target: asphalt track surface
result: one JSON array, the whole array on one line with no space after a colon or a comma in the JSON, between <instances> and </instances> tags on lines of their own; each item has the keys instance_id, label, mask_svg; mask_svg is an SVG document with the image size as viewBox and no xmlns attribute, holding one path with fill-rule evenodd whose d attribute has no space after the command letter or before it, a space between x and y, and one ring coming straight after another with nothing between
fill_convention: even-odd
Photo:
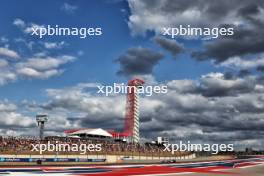
<instances>
[{"instance_id":1,"label":"asphalt track surface","mask_svg":"<svg viewBox=\"0 0 264 176\"><path fill-rule=\"evenodd\" d=\"M248 176L264 176L264 157L257 157L259 158L242 159L219 161L187 163L164 164L146 165L119 165L97 166L74 166L70 167L54 166L27 167L18 166L16 167L4 166L0 167L0 176L4 175L11 176L38 176L36 175L45 176L65 176L69 175L74 176L113 176L152 175L157 175L161 176L170 175L184 176L188 175L193 176L216 176L214 175L223 176L243 175Z\"/></svg>"}]
</instances>

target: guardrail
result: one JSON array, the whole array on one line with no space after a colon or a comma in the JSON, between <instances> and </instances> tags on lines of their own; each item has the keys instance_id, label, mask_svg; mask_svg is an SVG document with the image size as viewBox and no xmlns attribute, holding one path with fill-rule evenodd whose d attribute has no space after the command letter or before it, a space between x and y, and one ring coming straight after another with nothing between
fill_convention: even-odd
<instances>
[{"instance_id":1,"label":"guardrail","mask_svg":"<svg viewBox=\"0 0 264 176\"><path fill-rule=\"evenodd\" d=\"M15 162L13 163L20 162L38 162L36 161L46 162L96 162L117 163L129 161L142 162L146 161L147 162L154 162L166 160L187 160L196 158L196 154L192 154L183 156L174 156L168 157L162 156L158 156L136 155L108 155L110 154L102 155L50 155L15 155L17 154L9 155L2 155L4 154L0 155L0 164L4 162Z\"/></svg>"}]
</instances>

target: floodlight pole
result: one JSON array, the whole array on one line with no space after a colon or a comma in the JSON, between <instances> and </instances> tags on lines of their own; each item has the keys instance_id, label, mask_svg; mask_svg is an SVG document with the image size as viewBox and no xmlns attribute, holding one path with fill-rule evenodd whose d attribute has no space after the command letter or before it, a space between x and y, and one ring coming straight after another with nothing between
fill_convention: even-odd
<instances>
[{"instance_id":1,"label":"floodlight pole","mask_svg":"<svg viewBox=\"0 0 264 176\"><path fill-rule=\"evenodd\" d=\"M42 141L44 138L44 128L45 124L48 120L48 116L46 115L42 115L44 114L40 115L36 115L36 120L39 127L39 137Z\"/></svg>"}]
</instances>

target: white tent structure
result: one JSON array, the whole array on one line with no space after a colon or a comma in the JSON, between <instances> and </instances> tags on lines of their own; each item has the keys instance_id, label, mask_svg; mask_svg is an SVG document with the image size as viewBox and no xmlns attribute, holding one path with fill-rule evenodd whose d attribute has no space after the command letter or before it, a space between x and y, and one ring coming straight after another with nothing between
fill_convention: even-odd
<instances>
[{"instance_id":1,"label":"white tent structure","mask_svg":"<svg viewBox=\"0 0 264 176\"><path fill-rule=\"evenodd\" d=\"M80 139L80 137L75 135L71 135L66 137L69 137L67 138Z\"/></svg>"},{"instance_id":2,"label":"white tent structure","mask_svg":"<svg viewBox=\"0 0 264 176\"><path fill-rule=\"evenodd\" d=\"M94 129L82 129L74 131L70 133L67 133L67 136L91 136L104 137L108 137L112 138L113 136L108 132L100 128L96 128Z\"/></svg>"}]
</instances>

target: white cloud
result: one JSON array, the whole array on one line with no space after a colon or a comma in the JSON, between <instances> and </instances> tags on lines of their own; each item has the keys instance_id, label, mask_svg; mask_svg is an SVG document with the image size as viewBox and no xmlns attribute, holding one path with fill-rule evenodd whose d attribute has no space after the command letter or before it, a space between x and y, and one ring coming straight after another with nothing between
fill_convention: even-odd
<instances>
[{"instance_id":1,"label":"white cloud","mask_svg":"<svg viewBox=\"0 0 264 176\"><path fill-rule=\"evenodd\" d=\"M45 27L44 25L34 24L36 23L27 23L25 22L21 19L15 19L13 23L13 24L23 31L24 33L28 34L33 32L33 29L39 29Z\"/></svg>"},{"instance_id":2,"label":"white cloud","mask_svg":"<svg viewBox=\"0 0 264 176\"><path fill-rule=\"evenodd\" d=\"M0 112L4 112L2 111L6 112L15 111L17 108L18 107L14 104L7 102L9 101L3 101L5 102L0 102Z\"/></svg>"},{"instance_id":3,"label":"white cloud","mask_svg":"<svg viewBox=\"0 0 264 176\"><path fill-rule=\"evenodd\" d=\"M8 66L8 62L5 60L0 60L0 68L2 68Z\"/></svg>"},{"instance_id":4,"label":"white cloud","mask_svg":"<svg viewBox=\"0 0 264 176\"><path fill-rule=\"evenodd\" d=\"M84 54L85 53L81 50L80 50L77 52L78 56L83 56Z\"/></svg>"},{"instance_id":5,"label":"white cloud","mask_svg":"<svg viewBox=\"0 0 264 176\"><path fill-rule=\"evenodd\" d=\"M3 85L9 82L15 81L17 79L17 75L11 71L7 68L1 68L0 77L0 85Z\"/></svg>"},{"instance_id":6,"label":"white cloud","mask_svg":"<svg viewBox=\"0 0 264 176\"><path fill-rule=\"evenodd\" d=\"M3 85L21 78L21 79L25 78L36 79L47 79L51 77L61 75L64 71L64 69L59 68L63 65L67 63L73 62L76 58L76 57L68 55L64 55L56 57L51 57L47 56L47 53L42 52L41 54L37 52L37 56L32 58L26 58L22 60L18 60L15 62L10 62L10 64L7 60L1 59L0 60L0 70L1 68L0 77L0 85ZM14 58L18 58L19 56L16 52L5 48L0 48L0 55L7 56Z\"/></svg>"},{"instance_id":7,"label":"white cloud","mask_svg":"<svg viewBox=\"0 0 264 176\"><path fill-rule=\"evenodd\" d=\"M24 33L29 34L33 32L33 28L35 30L36 29L39 33L39 30L45 27L44 25L40 25L32 23L30 25L29 23L26 27L26 28L23 29Z\"/></svg>"},{"instance_id":8,"label":"white cloud","mask_svg":"<svg viewBox=\"0 0 264 176\"><path fill-rule=\"evenodd\" d=\"M17 68L22 68L26 67L31 68L38 70L46 70L50 69L57 68L62 65L73 61L76 59L74 56L65 55L58 57L54 57L34 58L30 58L25 62L21 62L17 64L16 63Z\"/></svg>"},{"instance_id":9,"label":"white cloud","mask_svg":"<svg viewBox=\"0 0 264 176\"><path fill-rule=\"evenodd\" d=\"M1 37L0 40L0 42L5 43L6 43L10 40L5 37Z\"/></svg>"},{"instance_id":10,"label":"white cloud","mask_svg":"<svg viewBox=\"0 0 264 176\"><path fill-rule=\"evenodd\" d=\"M33 45L37 44L33 41L28 41L22 38L17 38L13 41L23 43L28 49L33 50Z\"/></svg>"},{"instance_id":11,"label":"white cloud","mask_svg":"<svg viewBox=\"0 0 264 176\"><path fill-rule=\"evenodd\" d=\"M65 44L65 42L63 41L61 42L44 42L44 47L47 49L58 49L62 48Z\"/></svg>"},{"instance_id":12,"label":"white cloud","mask_svg":"<svg viewBox=\"0 0 264 176\"><path fill-rule=\"evenodd\" d=\"M30 127L31 126L34 124L34 119L30 117L20 114L22 113L17 112L18 110L16 105L6 100L7 101L1 101L0 104L0 116L4 118L0 118L1 127L0 134L3 135L10 135L10 129L14 128L18 129L18 131L14 130L12 131L12 135L17 134L19 134L21 129Z\"/></svg>"},{"instance_id":13,"label":"white cloud","mask_svg":"<svg viewBox=\"0 0 264 176\"><path fill-rule=\"evenodd\" d=\"M21 37L14 39L15 42L19 42L25 45L30 51L29 56L22 59L17 59L21 57L16 51L12 50L7 47L0 47L0 70L1 68L0 77L0 86L20 79L47 79L51 77L61 75L64 71L62 65L75 61L77 57L69 55L49 56L49 53L47 49L58 49L62 47L66 44L64 41L60 42L37 42L29 41ZM22 32L26 33L30 33L34 27L41 27L44 25L38 25L34 23L27 23L18 18L14 20L13 24L19 28ZM33 46L36 46L36 48L41 49L41 52L33 53ZM16 60L8 62L8 60L3 60L7 58L7 59L12 58ZM2 36L1 41L6 40Z\"/></svg>"},{"instance_id":14,"label":"white cloud","mask_svg":"<svg viewBox=\"0 0 264 176\"><path fill-rule=\"evenodd\" d=\"M32 55L35 57L40 58L47 57L47 52L45 51L41 51L43 52L39 52Z\"/></svg>"},{"instance_id":15,"label":"white cloud","mask_svg":"<svg viewBox=\"0 0 264 176\"><path fill-rule=\"evenodd\" d=\"M16 64L16 71L18 75L28 78L48 79L49 78L55 76L57 76L63 73L63 69L60 69L59 67L64 64L74 61L76 59L74 56L64 55L63 56L57 57L36 58L30 58L28 59L24 62L20 62Z\"/></svg>"},{"instance_id":16,"label":"white cloud","mask_svg":"<svg viewBox=\"0 0 264 176\"><path fill-rule=\"evenodd\" d=\"M7 48L0 47L0 55L5 56L11 58L16 58L14 59L20 58L20 57L17 52L14 51Z\"/></svg>"},{"instance_id":17,"label":"white cloud","mask_svg":"<svg viewBox=\"0 0 264 176\"><path fill-rule=\"evenodd\" d=\"M32 68L20 68L22 69L18 69L17 72L19 75L24 76L28 78L34 78L43 79L47 79L54 76L61 75L59 74L63 73L63 70L59 70L53 69L44 71L40 71L42 72L36 70Z\"/></svg>"},{"instance_id":18,"label":"white cloud","mask_svg":"<svg viewBox=\"0 0 264 176\"><path fill-rule=\"evenodd\" d=\"M125 105L125 100L123 96L115 96L109 97L99 96L98 94L94 95L93 95L88 91L87 93L86 89L89 88L96 88L101 84L95 83L82 83L84 84L79 84L76 86L66 88L62 89L47 89L47 95L53 100L45 106L51 108L55 108L59 107L64 108L70 111L76 111L88 113L92 116L96 114L101 114L101 115L103 119L104 114L112 114L115 116L119 117L121 116L119 115L124 113ZM118 106L111 106L116 103L118 103Z\"/></svg>"},{"instance_id":19,"label":"white cloud","mask_svg":"<svg viewBox=\"0 0 264 176\"><path fill-rule=\"evenodd\" d=\"M231 67L231 68L246 69L250 69L255 68L259 66L264 66L264 54L260 55L258 58L252 59L244 59L240 57L236 56L236 57L229 58L229 59L221 63L220 62L220 66Z\"/></svg>"},{"instance_id":20,"label":"white cloud","mask_svg":"<svg viewBox=\"0 0 264 176\"><path fill-rule=\"evenodd\" d=\"M68 13L73 13L79 8L77 6L69 4L70 3L64 3L61 8L61 10L62 10Z\"/></svg>"},{"instance_id":21,"label":"white cloud","mask_svg":"<svg viewBox=\"0 0 264 176\"><path fill-rule=\"evenodd\" d=\"M14 20L13 24L18 27L20 28L24 28L26 26L25 22L21 19L18 18Z\"/></svg>"},{"instance_id":22,"label":"white cloud","mask_svg":"<svg viewBox=\"0 0 264 176\"><path fill-rule=\"evenodd\" d=\"M6 118L0 118L0 121L1 125L12 126L28 127L29 126L35 123L35 121L31 118L15 112L0 112L0 115Z\"/></svg>"},{"instance_id":23,"label":"white cloud","mask_svg":"<svg viewBox=\"0 0 264 176\"><path fill-rule=\"evenodd\" d=\"M67 63L73 62L73 61L77 59L73 56L67 55L62 55L64 56L52 57L47 56L43 57L39 57L31 58L23 60L19 60L18 62L10 63L12 62L9 63L5 60L0 60L0 85L4 85L10 82L17 81L15 80L22 79L48 79L48 78L60 75L65 71L61 67L61 66Z\"/></svg>"},{"instance_id":24,"label":"white cloud","mask_svg":"<svg viewBox=\"0 0 264 176\"><path fill-rule=\"evenodd\" d=\"M183 80L172 80L167 83L168 88L174 90L178 91L179 92L190 92L194 91L196 86L194 81L193 80L189 80L185 79Z\"/></svg>"}]
</instances>

